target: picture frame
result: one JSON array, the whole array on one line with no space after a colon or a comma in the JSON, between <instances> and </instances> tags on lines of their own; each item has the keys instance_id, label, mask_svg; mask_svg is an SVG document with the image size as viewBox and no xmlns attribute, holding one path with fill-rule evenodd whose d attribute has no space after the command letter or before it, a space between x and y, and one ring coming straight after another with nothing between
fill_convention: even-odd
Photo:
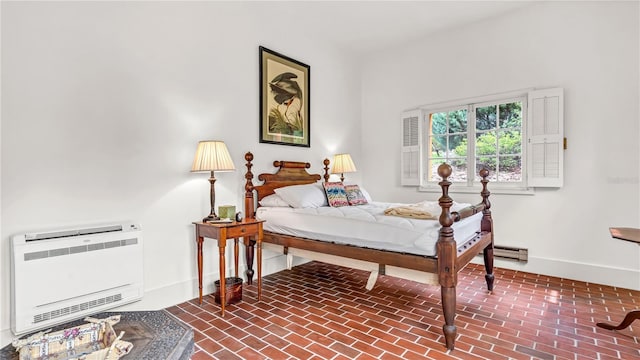
<instances>
[{"instance_id":1,"label":"picture frame","mask_svg":"<svg viewBox=\"0 0 640 360\"><path fill-rule=\"evenodd\" d=\"M260 127L259 142L291 146L310 147L310 66L264 47L260 45L259 50Z\"/></svg>"}]
</instances>

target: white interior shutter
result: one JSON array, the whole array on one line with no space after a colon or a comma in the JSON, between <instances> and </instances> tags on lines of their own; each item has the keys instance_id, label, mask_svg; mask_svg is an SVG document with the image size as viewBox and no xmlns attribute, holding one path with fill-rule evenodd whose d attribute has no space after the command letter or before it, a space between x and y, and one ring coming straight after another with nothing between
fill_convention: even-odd
<instances>
[{"instance_id":1,"label":"white interior shutter","mask_svg":"<svg viewBox=\"0 0 640 360\"><path fill-rule=\"evenodd\" d=\"M563 88L558 88L532 91L528 96L528 108L527 131L528 135L527 150L527 174L528 186L535 187L563 187Z\"/></svg>"},{"instance_id":2,"label":"white interior shutter","mask_svg":"<svg viewBox=\"0 0 640 360\"><path fill-rule=\"evenodd\" d=\"M406 111L401 115L402 129L402 140L401 163L401 186L420 186L420 130L421 126L420 121L420 110Z\"/></svg>"}]
</instances>

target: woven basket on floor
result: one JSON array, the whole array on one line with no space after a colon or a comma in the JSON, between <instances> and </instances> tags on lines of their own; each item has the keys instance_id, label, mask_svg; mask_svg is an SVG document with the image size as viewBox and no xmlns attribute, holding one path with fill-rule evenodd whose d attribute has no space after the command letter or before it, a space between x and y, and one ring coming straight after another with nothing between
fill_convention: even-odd
<instances>
[{"instance_id":1,"label":"woven basket on floor","mask_svg":"<svg viewBox=\"0 0 640 360\"><path fill-rule=\"evenodd\" d=\"M12 344L20 354L19 360L53 359L58 360L116 360L130 352L134 344L121 340L124 331L117 336L112 326L120 321L120 315L116 315L103 319L85 318L86 324L50 333L49 331L37 333L24 340L15 339Z\"/></svg>"},{"instance_id":2,"label":"woven basket on floor","mask_svg":"<svg viewBox=\"0 0 640 360\"><path fill-rule=\"evenodd\" d=\"M243 279L236 277L226 277L225 280L225 305L235 304L242 301L242 289ZM218 304L220 304L220 280L216 280L214 283L215 292L214 295L214 301Z\"/></svg>"}]
</instances>

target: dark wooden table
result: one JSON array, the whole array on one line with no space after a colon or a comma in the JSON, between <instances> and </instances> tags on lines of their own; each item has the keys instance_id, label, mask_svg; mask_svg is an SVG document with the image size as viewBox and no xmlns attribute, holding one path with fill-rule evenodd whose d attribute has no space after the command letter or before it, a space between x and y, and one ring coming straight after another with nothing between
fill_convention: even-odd
<instances>
[{"instance_id":1,"label":"dark wooden table","mask_svg":"<svg viewBox=\"0 0 640 360\"><path fill-rule=\"evenodd\" d=\"M617 239L624 240L640 244L640 229L634 228L610 228L610 232L612 237ZM640 310L636 310L628 313L619 325L616 325L604 323L597 323L596 326L609 330L621 330L627 328L631 323L637 319L640 319Z\"/></svg>"},{"instance_id":2,"label":"dark wooden table","mask_svg":"<svg viewBox=\"0 0 640 360\"><path fill-rule=\"evenodd\" d=\"M196 228L197 258L199 286L199 303L202 304L202 273L203 265L202 246L205 238L217 239L219 252L220 296L221 316L224 316L226 297L225 293L226 287L225 275L226 271L225 251L226 247L227 239L234 238L234 256L235 276L238 277L238 238L242 236L245 246L249 247L253 247L251 241L255 241L257 248L257 274L258 302L261 298L261 286L262 252L263 224L264 220L248 219L242 221L225 223L213 223L193 222ZM253 271L247 272L248 280L247 278L248 285L252 283Z\"/></svg>"}]
</instances>

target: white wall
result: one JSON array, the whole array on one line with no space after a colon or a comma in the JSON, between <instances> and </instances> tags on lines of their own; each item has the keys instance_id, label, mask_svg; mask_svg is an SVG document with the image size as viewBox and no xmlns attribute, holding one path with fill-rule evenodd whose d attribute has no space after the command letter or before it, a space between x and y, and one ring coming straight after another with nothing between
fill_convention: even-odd
<instances>
[{"instance_id":1,"label":"white wall","mask_svg":"<svg viewBox=\"0 0 640 360\"><path fill-rule=\"evenodd\" d=\"M419 105L528 88L564 87L565 91L565 133L568 139L568 148L565 152L565 187L552 190L537 190L535 196L491 195L496 244L529 248L530 260L526 266L510 262L498 262L499 266L640 290L640 259L637 245L610 238L608 228L612 226L640 227L639 178L639 8L637 2L542 2L492 20L475 23L431 36L411 45L373 54L363 66L362 105L363 161L360 166L365 175L365 186L378 199L414 202L418 199L437 198L437 194L417 193L415 189L399 187L400 112ZM457 195L456 199L476 202L480 196ZM382 176L374 176L383 168L389 171Z\"/></svg>"},{"instance_id":2,"label":"white wall","mask_svg":"<svg viewBox=\"0 0 640 360\"><path fill-rule=\"evenodd\" d=\"M360 93L360 80L355 61L333 48L315 43L287 27L286 22L273 22L263 16L265 4L241 4L210 2L65 2L2 2L2 193L0 307L0 330L9 328L9 241L12 234L46 228L130 219L142 224L145 246L145 299L134 306L150 310L165 307L198 296L193 223L209 212L209 175L189 173L198 140L215 139L226 141L238 171L216 174L217 204L243 205L245 151L255 154L254 173L272 171L272 160L313 161L311 172L322 172L322 160L337 152L350 152L356 161L362 161L359 136L349 136L360 131L360 105L353 96ZM311 65L311 149L258 143L258 49L259 44ZM205 242L205 292L212 292L212 280L217 278L217 256L213 243ZM267 261L265 271L274 271L280 264ZM106 271L117 264L95 264ZM357 173L350 177L356 182L361 175Z\"/></svg>"}]
</instances>

